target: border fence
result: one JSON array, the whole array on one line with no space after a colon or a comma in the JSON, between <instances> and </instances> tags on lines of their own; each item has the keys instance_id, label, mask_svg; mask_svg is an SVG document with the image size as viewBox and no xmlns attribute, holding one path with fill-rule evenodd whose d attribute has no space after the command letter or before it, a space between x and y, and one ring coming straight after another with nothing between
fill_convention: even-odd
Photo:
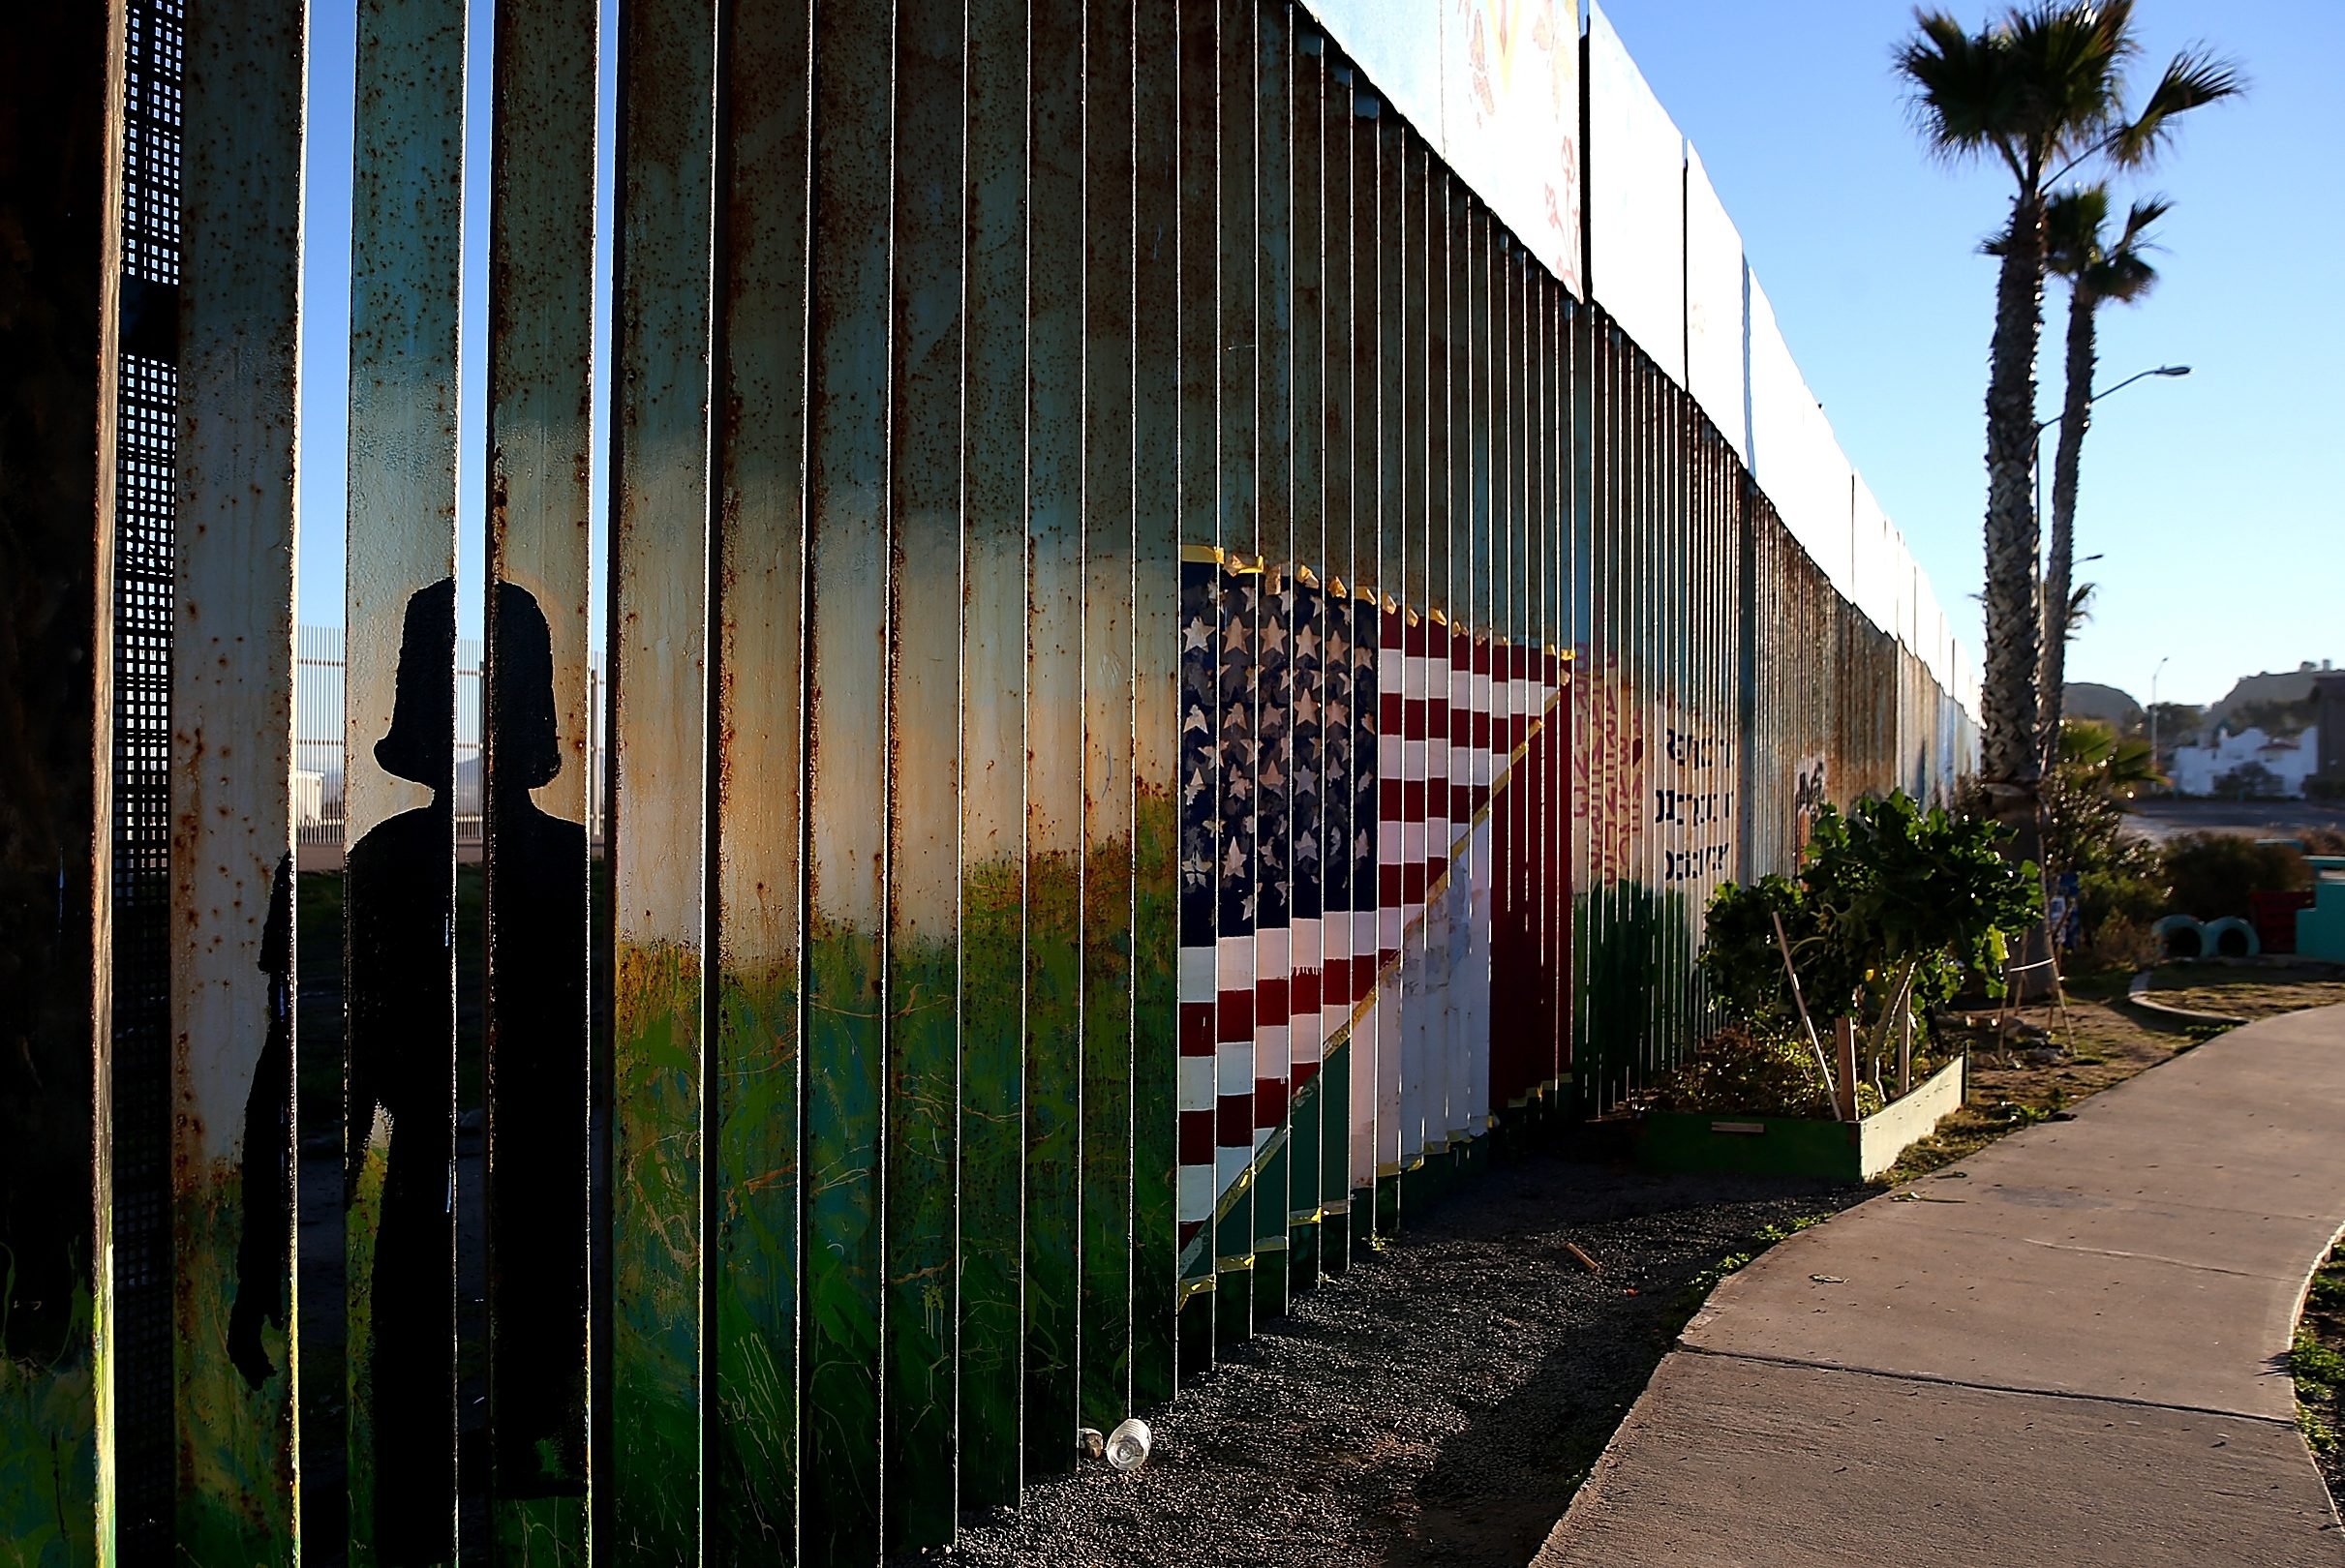
<instances>
[{"instance_id":1,"label":"border fence","mask_svg":"<svg viewBox=\"0 0 2345 1568\"><path fill-rule=\"evenodd\" d=\"M298 868L304 872L340 869L346 842L344 643L342 626L303 624L296 631L293 808ZM481 857L484 833L482 714L483 649L479 640L459 638L456 645L452 815L455 849L461 862L476 862ZM609 766L600 732L602 675L598 668L588 669L584 763L590 845L599 848L602 841L602 783Z\"/></svg>"},{"instance_id":2,"label":"border fence","mask_svg":"<svg viewBox=\"0 0 2345 1568\"><path fill-rule=\"evenodd\" d=\"M1511 1135L1542 1135L1632 1102L1701 1032L1700 911L1719 885L1790 867L1815 808L1891 787L1942 796L1973 758L1972 675L1902 541L1833 441L1697 160L1595 7L1475 0L959 0L808 8L767 0L624 0L606 41L593 0L363 0L357 15L346 600L338 627L293 621L306 4L122 0L2 22L0 114L66 149L21 201L38 315L0 323L14 360L0 685L29 762L0 794L0 1037L26 1042L0 1070L0 1563L874 1563L1077 1463L1076 1433L1158 1405ZM485 554L458 552L459 344L487 337ZM595 362L597 76L617 51L612 357ZM462 309L467 188L490 214L486 311ZM495 28L489 79L465 80L469 12ZM489 95L489 158L465 161L466 94ZM595 462L609 463L607 551L591 549ZM460 639L457 584L479 580L485 634Z\"/></svg>"}]
</instances>

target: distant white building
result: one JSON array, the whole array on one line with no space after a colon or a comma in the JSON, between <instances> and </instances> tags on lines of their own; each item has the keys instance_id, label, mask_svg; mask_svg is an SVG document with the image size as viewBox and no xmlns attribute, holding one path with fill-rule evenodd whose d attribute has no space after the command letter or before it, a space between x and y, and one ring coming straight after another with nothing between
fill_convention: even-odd
<instances>
[{"instance_id":1,"label":"distant white building","mask_svg":"<svg viewBox=\"0 0 2345 1568\"><path fill-rule=\"evenodd\" d=\"M2319 757L2319 726L2310 726L2296 736L2281 739L2269 739L2262 729L2251 726L2235 735L2218 728L2212 744L2175 747L2169 775L2178 794L2206 797L2229 792L2239 785L2233 775L2251 763L2263 769L2264 776L2257 778L2261 793L2286 798L2301 798L2305 779L2317 772Z\"/></svg>"}]
</instances>

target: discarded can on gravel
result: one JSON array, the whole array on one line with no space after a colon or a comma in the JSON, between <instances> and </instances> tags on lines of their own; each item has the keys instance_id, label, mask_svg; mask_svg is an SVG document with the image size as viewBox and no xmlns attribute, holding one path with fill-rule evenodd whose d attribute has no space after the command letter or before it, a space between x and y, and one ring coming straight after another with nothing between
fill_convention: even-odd
<instances>
[{"instance_id":1,"label":"discarded can on gravel","mask_svg":"<svg viewBox=\"0 0 2345 1568\"><path fill-rule=\"evenodd\" d=\"M1119 1472L1129 1472L1137 1469L1148 1460L1152 1444L1152 1433L1147 1424L1139 1418L1129 1418L1117 1426L1107 1439L1105 1458L1109 1463Z\"/></svg>"},{"instance_id":2,"label":"discarded can on gravel","mask_svg":"<svg viewBox=\"0 0 2345 1568\"><path fill-rule=\"evenodd\" d=\"M1084 1459L1095 1461L1102 1459L1106 1452L1106 1439L1099 1430L1085 1427L1079 1429L1076 1445L1080 1456Z\"/></svg>"}]
</instances>

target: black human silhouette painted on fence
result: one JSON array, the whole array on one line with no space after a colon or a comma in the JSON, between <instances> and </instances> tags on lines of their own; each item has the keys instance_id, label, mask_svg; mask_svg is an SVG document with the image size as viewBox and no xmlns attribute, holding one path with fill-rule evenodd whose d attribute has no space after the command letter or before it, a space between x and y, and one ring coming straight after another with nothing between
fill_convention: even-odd
<instances>
[{"instance_id":1,"label":"black human silhouette painted on fence","mask_svg":"<svg viewBox=\"0 0 2345 1568\"><path fill-rule=\"evenodd\" d=\"M264 1323L288 1329L289 1250L292 1225L291 1139L293 1059L294 864L289 853L275 870L258 966L269 979L265 1040L248 1095L241 1150L240 1221L236 1286L227 1338L231 1361L250 1386L259 1390L277 1370L267 1356L260 1334Z\"/></svg>"},{"instance_id":2,"label":"black human silhouette painted on fence","mask_svg":"<svg viewBox=\"0 0 2345 1568\"><path fill-rule=\"evenodd\" d=\"M374 750L384 771L431 789L429 803L385 819L350 847L347 857L349 1074L346 1203L356 1193L378 1110L389 1123L389 1141L366 1314L369 1353L361 1374L371 1414L375 1555L385 1568L448 1561L452 1556L455 1484L453 1169L455 1039L452 982L455 584L444 579L414 593L407 603L390 727Z\"/></svg>"},{"instance_id":3,"label":"black human silhouette painted on fence","mask_svg":"<svg viewBox=\"0 0 2345 1568\"><path fill-rule=\"evenodd\" d=\"M563 768L548 621L533 596L514 584L498 583L489 605L486 830L489 867L488 999L491 1393L498 1493L506 1498L583 1493L586 1486L587 1209L587 839L585 826L543 811L530 793L557 778Z\"/></svg>"}]
</instances>

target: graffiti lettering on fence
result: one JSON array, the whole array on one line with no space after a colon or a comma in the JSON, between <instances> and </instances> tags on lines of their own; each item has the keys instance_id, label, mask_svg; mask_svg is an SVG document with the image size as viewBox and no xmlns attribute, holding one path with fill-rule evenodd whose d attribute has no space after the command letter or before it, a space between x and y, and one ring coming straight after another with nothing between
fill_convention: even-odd
<instances>
[{"instance_id":1,"label":"graffiti lettering on fence","mask_svg":"<svg viewBox=\"0 0 2345 1568\"><path fill-rule=\"evenodd\" d=\"M1725 737L1702 732L1699 718L1678 714L1663 729L1660 752L1671 782L1654 785L1652 824L1662 836L1660 874L1665 883L1703 881L1725 873L1733 866L1737 802L1733 787L1735 772L1733 741Z\"/></svg>"},{"instance_id":2,"label":"graffiti lettering on fence","mask_svg":"<svg viewBox=\"0 0 2345 1568\"><path fill-rule=\"evenodd\" d=\"M1828 767L1826 758L1819 753L1800 758L1795 766L1792 797L1793 818L1793 847L1795 855L1804 852L1817 812L1829 799Z\"/></svg>"},{"instance_id":3,"label":"graffiti lettering on fence","mask_svg":"<svg viewBox=\"0 0 2345 1568\"><path fill-rule=\"evenodd\" d=\"M1572 810L1582 826L1591 870L1599 881L1619 881L1635 875L1639 867L1647 792L1646 717L1642 698L1617 666L1605 667L1590 661L1583 666L1590 671L1580 731L1571 760L1574 782Z\"/></svg>"},{"instance_id":4,"label":"graffiti lettering on fence","mask_svg":"<svg viewBox=\"0 0 2345 1568\"><path fill-rule=\"evenodd\" d=\"M1692 881L1724 874L1732 868L1732 845L1721 843L1691 850L1663 850L1663 879L1670 882Z\"/></svg>"},{"instance_id":5,"label":"graffiti lettering on fence","mask_svg":"<svg viewBox=\"0 0 2345 1568\"><path fill-rule=\"evenodd\" d=\"M1729 819L1732 798L1730 794L1717 791L1695 791L1673 788L1656 788L1653 792L1655 799L1654 821L1658 824L1698 827L1720 824Z\"/></svg>"}]
</instances>

